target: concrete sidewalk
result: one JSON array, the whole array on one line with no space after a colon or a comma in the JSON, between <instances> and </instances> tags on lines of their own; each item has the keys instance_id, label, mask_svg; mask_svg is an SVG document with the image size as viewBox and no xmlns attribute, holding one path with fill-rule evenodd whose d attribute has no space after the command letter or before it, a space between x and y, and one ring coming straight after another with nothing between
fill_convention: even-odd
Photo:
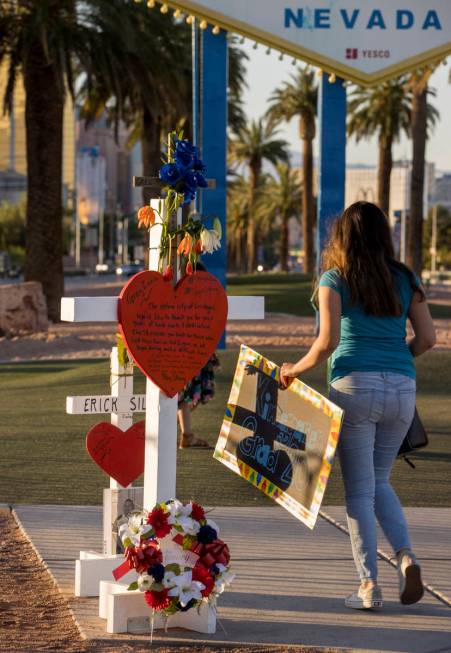
<instances>
[{"instance_id":1,"label":"concrete sidewalk","mask_svg":"<svg viewBox=\"0 0 451 653\"><path fill-rule=\"evenodd\" d=\"M220 599L218 629L208 642L299 645L340 648L355 651L394 653L451 653L451 608L427 591L421 603L412 606L401 606L398 601L396 572L387 562L380 560L379 574L385 602L382 612L350 611L344 607L343 598L358 586L347 535L326 520L320 518L314 531L310 531L282 509L276 506L265 508L217 507L212 516L221 528L221 536L230 546L236 578L232 586ZM106 638L122 641L134 639L148 640L148 635L107 635L104 631L104 622L97 617L98 599L77 599L73 597L74 577L74 561L80 549L101 549L101 507L53 506L32 506L18 505L16 513L27 534L51 571L68 601L83 632L89 638ZM441 593L445 602L451 603L451 509L413 509L407 509L414 547L423 565L425 580ZM205 641L205 636L174 629L165 634L157 632L154 640ZM338 506L324 510L343 524L344 510ZM381 536L380 544L388 553L389 549Z\"/></svg>"}]
</instances>

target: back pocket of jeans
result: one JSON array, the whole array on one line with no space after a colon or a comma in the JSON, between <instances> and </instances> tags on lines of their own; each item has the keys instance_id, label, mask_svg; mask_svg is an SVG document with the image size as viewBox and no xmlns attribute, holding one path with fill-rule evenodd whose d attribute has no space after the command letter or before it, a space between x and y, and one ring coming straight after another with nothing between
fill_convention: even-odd
<instances>
[{"instance_id":1,"label":"back pocket of jeans","mask_svg":"<svg viewBox=\"0 0 451 653\"><path fill-rule=\"evenodd\" d=\"M350 424L357 425L369 420L372 413L374 401L374 390L362 390L355 394L348 393L338 390L331 386L330 391L330 398L332 402L336 404L344 410L344 420Z\"/></svg>"}]
</instances>

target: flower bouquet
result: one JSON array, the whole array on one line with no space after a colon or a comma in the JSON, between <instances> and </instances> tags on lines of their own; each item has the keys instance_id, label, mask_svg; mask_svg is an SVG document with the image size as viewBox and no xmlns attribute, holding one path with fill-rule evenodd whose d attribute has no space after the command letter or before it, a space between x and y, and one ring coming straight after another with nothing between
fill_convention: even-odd
<instances>
[{"instance_id":1,"label":"flower bouquet","mask_svg":"<svg viewBox=\"0 0 451 653\"><path fill-rule=\"evenodd\" d=\"M230 570L230 554L228 546L220 539L218 526L208 518L203 508L198 504L191 502L184 504L177 500L172 500L155 506L151 512L142 511L133 513L126 524L121 525L119 533L125 548L125 561L113 574L117 580L130 570L135 569L138 574L138 580L130 584L128 590L139 590L144 593L144 597L150 608L161 613L167 618L178 612L184 612L194 608L200 609L204 602L215 608L217 598L232 581L234 577Z\"/></svg>"},{"instance_id":2,"label":"flower bouquet","mask_svg":"<svg viewBox=\"0 0 451 653\"><path fill-rule=\"evenodd\" d=\"M161 201L159 210L147 205L140 208L137 215L139 228L151 229L155 223L157 213L161 219L162 231L160 250L160 271L163 272L163 262L168 258L169 266L164 273L166 277L172 277L171 254L174 239L180 239L176 252L181 256L187 274L192 274L201 253L212 253L221 247L222 230L220 220L216 217L206 217L193 211L182 226L172 226L170 218L182 206L190 204L195 198L198 190L207 187L206 166L199 156L199 149L188 140L183 138L183 133L171 132L168 137L168 148L163 158L164 163L160 169L159 176L164 185L162 189L166 197ZM211 229L206 226L207 221L212 223ZM166 210L162 211L163 203Z\"/></svg>"}]
</instances>

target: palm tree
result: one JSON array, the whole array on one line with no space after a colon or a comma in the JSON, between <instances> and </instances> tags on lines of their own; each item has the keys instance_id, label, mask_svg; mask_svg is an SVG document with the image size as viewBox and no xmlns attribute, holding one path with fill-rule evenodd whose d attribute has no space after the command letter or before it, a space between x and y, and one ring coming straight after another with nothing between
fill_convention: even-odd
<instances>
[{"instance_id":1,"label":"palm tree","mask_svg":"<svg viewBox=\"0 0 451 653\"><path fill-rule=\"evenodd\" d=\"M244 252L244 236L246 231L249 207L248 208L249 196L249 182L241 175L236 174L227 182L227 236L229 263L237 272L243 272Z\"/></svg>"},{"instance_id":2,"label":"palm tree","mask_svg":"<svg viewBox=\"0 0 451 653\"><path fill-rule=\"evenodd\" d=\"M247 54L236 45L237 41L233 35L229 41L228 50L228 123L231 131L236 134L241 128L245 127L246 121L245 113L243 108L242 93L246 85L246 68L245 63L249 58Z\"/></svg>"},{"instance_id":3,"label":"palm tree","mask_svg":"<svg viewBox=\"0 0 451 653\"><path fill-rule=\"evenodd\" d=\"M357 142L363 138L368 138L376 134L378 138L379 153L378 168L377 203L384 212L388 214L390 198L390 179L392 167L392 146L399 138L402 132L409 134L411 117L411 93L407 86L405 77L400 77L372 88L364 88L358 87L351 93L348 105L348 113L350 117L348 123L348 134L355 136Z\"/></svg>"},{"instance_id":4,"label":"palm tree","mask_svg":"<svg viewBox=\"0 0 451 653\"><path fill-rule=\"evenodd\" d=\"M410 191L410 218L408 226L407 251L407 264L420 275L423 267L423 227L424 219L423 210L425 158L425 151L429 128L433 127L439 116L438 112L427 100L428 95L435 96L435 90L428 88L428 81L435 67L431 66L412 73L409 79L408 83L412 93L412 107L411 134L413 151L412 156L412 167Z\"/></svg>"},{"instance_id":5,"label":"palm tree","mask_svg":"<svg viewBox=\"0 0 451 653\"><path fill-rule=\"evenodd\" d=\"M276 164L277 178L270 176L263 187L257 212L263 211L269 218L272 222L277 216L280 221L280 263L282 271L288 271L289 219L293 216L299 217L302 191L299 182L299 176L298 172L285 163Z\"/></svg>"},{"instance_id":6,"label":"palm tree","mask_svg":"<svg viewBox=\"0 0 451 653\"><path fill-rule=\"evenodd\" d=\"M317 109L317 98L318 90L316 85L314 72L307 66L305 68L301 68L291 77L292 81L286 83L280 88L275 90L270 99L271 105L268 111L269 119L276 122L283 120L290 120L297 116L299 120L299 134L303 144L302 155L302 191L303 235L305 259L305 272L312 272L314 268L314 253L313 230L315 219L314 213L315 209L313 193L313 142L316 132L315 120Z\"/></svg>"},{"instance_id":7,"label":"palm tree","mask_svg":"<svg viewBox=\"0 0 451 653\"><path fill-rule=\"evenodd\" d=\"M236 137L230 140L230 153L232 162L236 164L244 164L248 167L249 177L249 199L247 233L247 272L254 272L256 259L256 247L259 234L257 228L254 212L254 206L261 177L263 164L266 160L274 165L281 161L288 161L287 142L281 139L276 138L277 133L267 120L260 119L251 122L245 127L239 130Z\"/></svg>"},{"instance_id":8,"label":"palm tree","mask_svg":"<svg viewBox=\"0 0 451 653\"><path fill-rule=\"evenodd\" d=\"M188 121L191 96L191 72L189 67L191 43L190 28L184 23L175 25L171 15L148 10L144 2L131 7L128 30L122 32L120 38L121 57L120 70L116 70L116 82L114 86L102 79L94 86L86 78L78 91L78 99L82 104L81 115L88 125L105 112L109 123L117 130L121 120L129 128L129 146L139 140L141 144L143 175L155 176L160 165L162 133L171 131L177 123ZM143 188L143 203L149 202L148 189Z\"/></svg>"},{"instance_id":9,"label":"palm tree","mask_svg":"<svg viewBox=\"0 0 451 653\"><path fill-rule=\"evenodd\" d=\"M41 281L46 298L49 317L55 321L59 321L60 303L64 285L62 258L63 250L62 215L62 142L63 114L66 92L74 96L73 80L77 65L83 70L90 86L95 86L98 78L114 87L115 71L119 69L121 51L119 45L122 32L129 30L127 17L131 12L127 9L128 5L118 0L87 0L80 2L73 0L22 0L22 2L1 2L0 63L7 63L8 79L3 100L6 111L12 111L14 89L19 72L23 77L26 97L25 106L27 167L28 173L25 279Z\"/></svg>"}]
</instances>

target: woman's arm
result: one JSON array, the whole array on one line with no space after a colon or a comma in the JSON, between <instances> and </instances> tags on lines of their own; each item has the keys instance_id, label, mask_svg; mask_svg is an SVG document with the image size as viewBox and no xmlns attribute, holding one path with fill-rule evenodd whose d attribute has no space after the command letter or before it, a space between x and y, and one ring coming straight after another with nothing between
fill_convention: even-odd
<instances>
[{"instance_id":1,"label":"woman's arm","mask_svg":"<svg viewBox=\"0 0 451 653\"><path fill-rule=\"evenodd\" d=\"M435 329L427 302L422 299L419 293L415 292L412 299L408 314L411 323L414 331L414 337L408 343L409 348L413 356L417 357L424 353L435 345L436 341Z\"/></svg>"},{"instance_id":2,"label":"woman's arm","mask_svg":"<svg viewBox=\"0 0 451 653\"><path fill-rule=\"evenodd\" d=\"M339 293L331 288L324 286L320 286L318 296L320 320L320 332L307 354L294 364L290 363L284 363L281 368L280 377L283 386L288 387L292 379L306 371L315 367L325 361L336 348L339 344L340 338L341 306L341 297Z\"/></svg>"}]
</instances>

